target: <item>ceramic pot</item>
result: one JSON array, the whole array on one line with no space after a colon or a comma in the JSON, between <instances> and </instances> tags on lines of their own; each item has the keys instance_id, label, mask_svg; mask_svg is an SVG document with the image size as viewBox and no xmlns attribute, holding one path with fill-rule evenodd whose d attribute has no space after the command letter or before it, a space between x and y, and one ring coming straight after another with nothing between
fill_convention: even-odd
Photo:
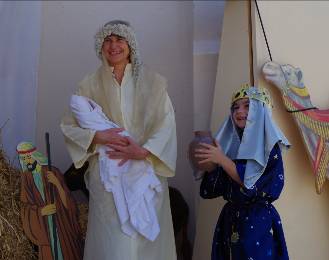
<instances>
[{"instance_id":1,"label":"ceramic pot","mask_svg":"<svg viewBox=\"0 0 329 260\"><path fill-rule=\"evenodd\" d=\"M189 145L189 149L188 154L191 165L194 171L210 171L214 168L214 164L210 162L208 163L203 163L201 164L198 162L204 159L195 157L195 149L203 148L204 147L199 144L201 143L205 143L215 145L214 139L210 131L196 131L194 132L195 136L194 138Z\"/></svg>"}]
</instances>

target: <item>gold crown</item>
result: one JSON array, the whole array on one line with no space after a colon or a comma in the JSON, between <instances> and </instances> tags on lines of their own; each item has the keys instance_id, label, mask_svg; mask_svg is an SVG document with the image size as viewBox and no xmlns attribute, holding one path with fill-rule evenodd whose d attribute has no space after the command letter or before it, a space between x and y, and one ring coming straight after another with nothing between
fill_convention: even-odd
<instances>
[{"instance_id":1,"label":"gold crown","mask_svg":"<svg viewBox=\"0 0 329 260\"><path fill-rule=\"evenodd\" d=\"M270 108L272 108L272 103L270 95L268 90L262 87L255 87L251 86L248 84L243 84L239 90L232 95L232 104L239 99L246 98L259 100L260 101L267 105Z\"/></svg>"}]
</instances>

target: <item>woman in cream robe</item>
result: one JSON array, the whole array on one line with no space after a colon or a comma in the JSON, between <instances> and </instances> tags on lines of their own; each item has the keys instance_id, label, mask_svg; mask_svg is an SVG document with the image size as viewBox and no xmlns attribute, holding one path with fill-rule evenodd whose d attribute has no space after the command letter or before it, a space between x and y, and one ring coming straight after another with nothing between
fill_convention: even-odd
<instances>
[{"instance_id":1,"label":"woman in cream robe","mask_svg":"<svg viewBox=\"0 0 329 260\"><path fill-rule=\"evenodd\" d=\"M102 65L96 72L85 77L80 83L76 94L90 98L102 107L103 111L109 119L129 132L133 138L128 141L111 129L104 132L80 128L70 112L63 119L61 125L67 147L76 168L80 168L88 159L89 168L85 177L86 184L90 194L88 224L84 253L84 259L103 260L176 260L176 252L169 198L168 186L166 178L174 176L177 150L175 118L171 102L166 90L167 85L164 78L141 65L135 35L129 23L121 21L111 21L102 27L96 35L96 41L95 46L97 54L102 61ZM109 153L109 157L115 159L121 159L123 164L126 159L143 159L150 162L162 185L163 190L156 206L157 216L161 231L153 243L140 235L136 237L130 237L122 232L116 209L114 203L112 193L106 191L100 179L97 146L104 143L115 150ZM129 55L125 63L116 63L112 60L120 61L120 55L124 55L127 51ZM129 48L125 48L125 43Z\"/></svg>"}]
</instances>

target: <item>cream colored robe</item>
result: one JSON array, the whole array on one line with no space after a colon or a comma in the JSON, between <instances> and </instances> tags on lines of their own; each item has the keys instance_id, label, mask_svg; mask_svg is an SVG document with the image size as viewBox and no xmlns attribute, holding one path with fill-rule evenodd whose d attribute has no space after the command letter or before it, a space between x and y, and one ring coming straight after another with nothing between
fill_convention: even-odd
<instances>
[{"instance_id":1,"label":"cream colored robe","mask_svg":"<svg viewBox=\"0 0 329 260\"><path fill-rule=\"evenodd\" d=\"M166 90L166 81L159 75L144 68L140 83L137 88L133 81L131 65L127 64L121 86L117 83L112 74L113 68L103 65L95 73L88 76L81 82L77 94L90 98L100 105L108 118L127 130L138 143L150 151L152 155L147 158L153 166L155 171L159 178L164 190L156 208L161 232L153 243L139 235L135 238L131 238L122 232L113 199L112 193L106 192L100 180L98 158L96 154L97 146L91 145L95 132L94 130L80 128L71 114L66 115L63 119L61 124L68 150L76 167L80 168L87 159L90 164L85 179L87 187L90 193L88 224L84 255L84 259L103 260L176 260L175 240L173 230L168 188L166 177L174 176L177 150L175 118L173 108Z\"/></svg>"}]
</instances>

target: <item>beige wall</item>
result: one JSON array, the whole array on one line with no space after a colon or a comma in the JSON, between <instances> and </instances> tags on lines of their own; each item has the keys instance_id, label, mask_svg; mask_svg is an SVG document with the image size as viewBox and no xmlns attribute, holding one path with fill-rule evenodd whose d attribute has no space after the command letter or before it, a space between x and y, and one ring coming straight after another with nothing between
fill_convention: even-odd
<instances>
[{"instance_id":1,"label":"beige wall","mask_svg":"<svg viewBox=\"0 0 329 260\"><path fill-rule=\"evenodd\" d=\"M274 101L274 117L277 122L292 144L291 150L284 154L285 170L285 186L281 196L275 204L282 218L290 258L294 260L305 260L314 259L325 260L329 259L329 231L328 224L329 218L328 191L328 184L320 196L316 195L310 162L308 160L305 149L297 128L291 117L285 111L278 91L264 82L259 75L260 69L264 62L268 60L265 42L260 30L260 23L253 8L254 28L257 32L254 39L255 77L259 85L267 87L271 91ZM329 108L329 92L327 76L329 68L326 63L329 58L328 48L329 44L329 38L325 33L328 22L329 2L275 1L258 1L263 20L267 33L274 61L281 63L288 63L300 67L304 73L305 82L308 87L314 105L323 108ZM212 121L212 130L217 129L219 123L228 114L229 99L233 90L242 83L249 80L249 71L247 21L247 6L245 1L235 1L227 3L224 15L224 21L219 58ZM201 200L198 211L196 236L193 260L210 259L211 243L214 229L223 201L220 199L207 201Z\"/></svg>"},{"instance_id":2,"label":"beige wall","mask_svg":"<svg viewBox=\"0 0 329 260\"><path fill-rule=\"evenodd\" d=\"M210 130L210 119L212 108L212 101L214 94L214 89L215 85L218 59L218 54L220 47L220 37L222 29L222 23L225 4L225 1L194 1L194 25L193 36L194 40L193 45L193 83L194 105L194 113L193 117L194 121L194 126L192 130ZM195 181L193 186L195 197L195 212L198 213L198 206L200 205L199 186L199 181Z\"/></svg>"},{"instance_id":3,"label":"beige wall","mask_svg":"<svg viewBox=\"0 0 329 260\"><path fill-rule=\"evenodd\" d=\"M218 53L206 53L202 54L194 54L193 69L193 78L194 100L194 131L201 130L210 130L210 118L212 107L212 102L208 102L213 99L215 81L216 79L216 71L218 59ZM200 204L199 188L200 182L196 180L193 184L194 197L195 212L198 213Z\"/></svg>"},{"instance_id":4,"label":"beige wall","mask_svg":"<svg viewBox=\"0 0 329 260\"><path fill-rule=\"evenodd\" d=\"M328 245L329 241L329 229L328 225L329 217L329 191L327 183L321 196L315 194L314 179L310 163L301 137L291 115L285 112L279 92L259 78L259 84L268 88L273 94L275 104L274 116L291 143L293 148L284 155L286 183L284 190L276 206L282 217L288 248L291 259L305 260L312 259L325 260L329 259ZM329 108L329 92L327 76L329 71L327 63L329 56L328 48L329 44L329 36L325 33L329 19L329 2L323 1L279 1L258 1L260 10L267 33L273 60L283 64L288 63L301 68L303 72L306 86L308 87L313 104L321 108ZM256 35L256 52L257 56L256 71L260 71L261 67L269 58L258 18L255 17L257 34ZM259 77L258 72L255 77Z\"/></svg>"},{"instance_id":5,"label":"beige wall","mask_svg":"<svg viewBox=\"0 0 329 260\"><path fill-rule=\"evenodd\" d=\"M221 34L221 45L218 58L217 71L217 76L215 86L211 119L211 129L213 134L217 131L218 125L222 122L229 112L229 106L232 89L238 88L242 82L249 82L249 76L248 29L246 21L247 17L246 2L228 1L225 7L223 22L223 28ZM222 198L210 200L199 199L197 209L198 209L196 227L196 235L193 254L193 260L197 260L210 259L212 239L213 232L221 209L224 203ZM203 71L199 73L207 73Z\"/></svg>"},{"instance_id":6,"label":"beige wall","mask_svg":"<svg viewBox=\"0 0 329 260\"><path fill-rule=\"evenodd\" d=\"M69 98L76 88L79 81L88 73L95 71L100 64L95 54L94 47L94 35L99 26L112 19L126 19L135 27L144 62L150 67L165 76L168 80L168 91L176 111L178 143L178 155L176 177L169 179L169 183L180 190L190 206L190 237L193 237L194 229L194 196L192 187L194 183L186 154L186 147L192 136L193 122L193 24L193 2L163 1L71 1L44 1L42 12L42 35L40 59L37 119L37 146L44 152L44 132L49 130L51 138L53 164L57 166L64 172L70 165L71 161L64 145L63 138L59 127L60 119L69 102Z\"/></svg>"},{"instance_id":7,"label":"beige wall","mask_svg":"<svg viewBox=\"0 0 329 260\"><path fill-rule=\"evenodd\" d=\"M216 77L216 71L218 59L218 53L206 53L204 54L194 54L193 59L193 65L194 63L193 72L193 79L194 101L194 130L205 130L210 129L210 118L212 107L212 102L208 101L213 99L214 92L214 88Z\"/></svg>"}]
</instances>

